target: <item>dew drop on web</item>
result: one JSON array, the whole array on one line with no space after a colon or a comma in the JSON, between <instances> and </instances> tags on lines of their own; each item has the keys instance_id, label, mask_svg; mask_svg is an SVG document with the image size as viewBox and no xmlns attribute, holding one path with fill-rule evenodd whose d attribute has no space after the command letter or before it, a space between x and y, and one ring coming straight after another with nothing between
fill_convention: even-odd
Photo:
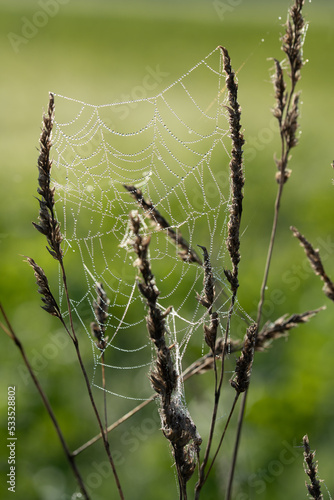
<instances>
[{"instance_id":1,"label":"dew drop on web","mask_svg":"<svg viewBox=\"0 0 334 500\"><path fill-rule=\"evenodd\" d=\"M117 352L121 349L127 359L122 366L109 368L110 393L124 398L145 399L152 393L147 378L147 363L151 363L151 347L147 340L145 321L146 306L139 294L136 280L140 274L133 264L138 259L133 250L133 236L128 214L134 210L139 214L142 237L151 238L149 249L152 271L160 291L159 305L163 311L172 305L174 309L167 321L171 343L177 343L176 362L179 367L190 339L203 336L203 327L206 317L195 296L203 290L203 268L180 258L178 245L167 234L166 228L157 227L151 213L145 213L142 203L137 203L123 185L134 186L141 191L144 200L151 203L177 234L181 235L197 253L197 243L210 249L210 259L220 287L230 293L224 276L221 248L225 241L227 220L226 209L229 198L229 181L223 184L218 180L224 167L229 178L229 154L224 142L228 135L229 126L224 106L226 102L225 86L220 49L215 49L205 58L155 97L136 100L136 107L123 103L128 109L128 117L122 119L115 111L121 103L98 106L55 95L57 136L54 141L54 160L58 167L54 177L66 172L67 191L56 188L57 212L66 238L79 260L75 276L75 313L79 324L85 325L87 335L91 341L89 323L94 320L95 283L102 282L111 303L106 334L110 338L107 349L118 359ZM139 398L131 390L131 386L123 385L123 394L118 394L116 383L118 373L127 371L131 366L134 373L141 373L142 392ZM224 318L226 297L218 293L217 311ZM221 196L207 196L213 184L220 187ZM101 389L97 368L94 372L92 384ZM91 154L86 158L80 144L85 143ZM95 369L101 361L98 353L94 355ZM62 124L62 114L70 117L72 111L72 118ZM103 124L113 122L107 134Z\"/></svg>"}]
</instances>

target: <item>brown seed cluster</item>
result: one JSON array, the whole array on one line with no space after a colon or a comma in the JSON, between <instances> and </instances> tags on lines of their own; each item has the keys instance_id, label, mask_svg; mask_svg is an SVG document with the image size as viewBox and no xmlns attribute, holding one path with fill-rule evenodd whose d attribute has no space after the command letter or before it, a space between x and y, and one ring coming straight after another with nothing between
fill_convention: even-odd
<instances>
[{"instance_id":1,"label":"brown seed cluster","mask_svg":"<svg viewBox=\"0 0 334 500\"><path fill-rule=\"evenodd\" d=\"M38 170L39 174L38 181L39 184L38 193L41 197L38 201L40 206L39 215L39 224L33 222L34 227L46 237L49 245L48 250L55 259L59 261L62 259L62 255L61 243L63 238L60 229L60 225L56 218L54 211L54 193L55 189L50 186L51 180L50 175L52 166L52 162L50 158L50 151L52 144L51 140L54 116L54 96L50 92L49 99L48 112L43 117L43 125L40 140L40 154L38 160Z\"/></svg>"},{"instance_id":2,"label":"brown seed cluster","mask_svg":"<svg viewBox=\"0 0 334 500\"><path fill-rule=\"evenodd\" d=\"M231 197L229 209L230 215L228 225L228 235L226 243L227 247L233 265L232 271L225 269L225 275L230 283L232 292L235 294L239 285L238 278L238 265L240 261L240 254L239 250L240 244L240 239L239 235L242 210L243 190L244 183L243 164L243 151L244 139L241 130L240 118L241 112L237 97L238 86L235 80L235 74L231 67L229 55L227 51L224 47L220 47L223 55L223 64L226 75L226 85L228 92L229 105L227 109L229 116L229 128L232 141L231 162L230 160Z\"/></svg>"},{"instance_id":3,"label":"brown seed cluster","mask_svg":"<svg viewBox=\"0 0 334 500\"><path fill-rule=\"evenodd\" d=\"M289 92L286 89L283 70L280 62L274 58L275 68L275 72L273 78L273 82L275 93L276 104L273 113L278 121L282 144L282 155L280 159L275 158L277 168L276 179L279 184L284 184L290 176L291 172L287 167L290 150L297 145L298 141L297 135L299 111L299 93L295 93L295 88L297 83L300 79L300 71L303 65L303 44L306 27L302 14L302 8L305 0L296 0L294 4L290 9L287 21L285 25L285 33L282 38L282 49L288 58L290 69L289 75L291 83L291 88Z\"/></svg>"},{"instance_id":4,"label":"brown seed cluster","mask_svg":"<svg viewBox=\"0 0 334 500\"><path fill-rule=\"evenodd\" d=\"M148 307L148 314L146 322L149 335L155 346L157 356L154 367L150 374L150 380L153 388L160 396L160 414L163 433L170 442L172 447L180 484L182 489L193 473L196 467L196 459L198 455L201 439L193 422L187 410L181 404L176 395L178 380L178 375L175 369L170 347L166 346L165 335L166 331L165 318L170 312L171 307L163 313L157 304L159 293L151 268L148 252L150 237L143 238L140 234L140 220L137 212L131 212L130 217L130 226L134 236L132 243L133 248L137 256L135 263L141 273L142 279L137 282L139 290L145 299Z\"/></svg>"},{"instance_id":5,"label":"brown seed cluster","mask_svg":"<svg viewBox=\"0 0 334 500\"><path fill-rule=\"evenodd\" d=\"M108 310L110 302L105 291L102 283L96 283L97 299L93 303L94 310L96 321L92 322L90 326L92 334L96 340L96 344L99 349L103 351L106 346L108 341L108 337L105 337L106 323L108 316Z\"/></svg>"},{"instance_id":6,"label":"brown seed cluster","mask_svg":"<svg viewBox=\"0 0 334 500\"><path fill-rule=\"evenodd\" d=\"M306 466L305 471L309 478L312 484L308 484L305 482L308 491L312 498L319 500L323 500L323 496L321 492L320 486L320 482L317 477L318 467L317 462L313 460L315 456L315 452L311 452L309 444L309 440L307 434L303 438L304 454L304 458Z\"/></svg>"},{"instance_id":7,"label":"brown seed cluster","mask_svg":"<svg viewBox=\"0 0 334 500\"><path fill-rule=\"evenodd\" d=\"M290 228L292 231L294 236L298 238L302 247L304 248L306 255L315 274L320 276L323 282L324 282L323 291L328 298L334 301L334 284L331 280L326 273L321 260L319 250L313 248L311 244L295 227L291 226Z\"/></svg>"},{"instance_id":8,"label":"brown seed cluster","mask_svg":"<svg viewBox=\"0 0 334 500\"><path fill-rule=\"evenodd\" d=\"M291 6L286 24L286 31L282 38L282 49L288 57L291 71L290 77L294 86L300 78L300 71L303 65L303 60L302 53L305 30L306 26L302 14L302 9L304 4L304 0L295 0L295 3Z\"/></svg>"},{"instance_id":9,"label":"brown seed cluster","mask_svg":"<svg viewBox=\"0 0 334 500\"><path fill-rule=\"evenodd\" d=\"M312 311L307 311L300 314L293 314L287 319L285 315L272 322L267 322L258 334L256 340L254 350L261 352L269 348L273 340L286 336L289 332L291 330L299 325L308 321L315 315L326 308L322 307ZM218 337L216 341L215 350L215 357L223 356L223 354L230 354L243 350L244 342L228 339L227 344L225 343L225 339L222 337ZM195 362L187 368L185 375L187 378L193 373L198 373L200 374L213 369L213 353L210 352Z\"/></svg>"},{"instance_id":10,"label":"brown seed cluster","mask_svg":"<svg viewBox=\"0 0 334 500\"><path fill-rule=\"evenodd\" d=\"M210 324L204 326L205 341L214 353L219 321L219 317L217 312L213 310L213 306L215 294L214 279L211 266L209 256L206 247L198 245L203 251L204 259L204 270L203 291L202 295L197 294L197 299L201 305L207 308L210 319Z\"/></svg>"},{"instance_id":11,"label":"brown seed cluster","mask_svg":"<svg viewBox=\"0 0 334 500\"><path fill-rule=\"evenodd\" d=\"M61 318L61 314L57 303L50 290L48 280L42 268L36 264L36 262L31 258L27 256L27 261L34 271L34 273L38 287L38 291L42 296L42 301L44 304L43 309L50 314L59 318Z\"/></svg>"},{"instance_id":12,"label":"brown seed cluster","mask_svg":"<svg viewBox=\"0 0 334 500\"><path fill-rule=\"evenodd\" d=\"M284 315L273 322L274 323L268 322L266 323L258 334L256 341L255 348L256 351L262 351L266 349L270 344L273 340L287 335L290 330L296 327L300 324L306 323L316 314L326 308L322 307L321 308L314 310L307 311L303 313L299 314L294 314L287 318L287 314Z\"/></svg>"},{"instance_id":13,"label":"brown seed cluster","mask_svg":"<svg viewBox=\"0 0 334 500\"><path fill-rule=\"evenodd\" d=\"M233 388L239 393L245 392L248 388L250 379L252 366L253 362L256 338L257 330L257 324L254 323L248 328L245 336L244 343L241 354L237 361L235 372L235 377L230 382Z\"/></svg>"}]
</instances>

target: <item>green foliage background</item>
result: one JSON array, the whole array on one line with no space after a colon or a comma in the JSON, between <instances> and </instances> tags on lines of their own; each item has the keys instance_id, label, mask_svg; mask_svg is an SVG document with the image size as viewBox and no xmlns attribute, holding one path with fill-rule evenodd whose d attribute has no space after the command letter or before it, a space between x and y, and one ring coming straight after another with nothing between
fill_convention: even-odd
<instances>
[{"instance_id":1,"label":"green foliage background","mask_svg":"<svg viewBox=\"0 0 334 500\"><path fill-rule=\"evenodd\" d=\"M263 273L276 193L274 153L279 154L279 144L270 111L275 102L269 73L274 63L267 58L281 58L279 37L289 4L285 1L263 2L254 0L235 2L185 1L112 1L73 0L57 4L60 11L15 51L8 37L9 32L20 35L26 19L31 20L44 2L2 0L0 7L1 86L0 183L2 208L0 222L1 266L1 300L51 401L71 448L75 448L95 434L97 430L71 346L55 321L41 310L32 272L23 261L24 254L33 257L46 271L51 283L57 289L57 269L45 249L45 243L30 224L37 218L36 186L37 172L36 163L42 111L47 105L49 90L95 104L123 100L143 80L147 66L156 67L169 74L154 93L162 90L221 43L228 48L234 69L238 69L239 93L245 137L245 167L246 175L239 299L243 308L254 318ZM291 162L292 175L285 187L265 307L266 320L327 305L327 309L306 325L294 330L287 340L276 341L268 352L256 355L235 481L235 499L254 499L307 498L300 443L304 434L308 433L312 447L316 449L323 486L333 493L334 399L333 355L334 351L333 304L322 294L320 280L311 273L303 252L288 230L292 223L320 250L329 275L334 277L333 196L332 173L333 147L334 8L331 2L314 1L305 5L304 13L310 24L304 48L306 63L300 84L302 97L300 145L293 151ZM70 498L76 487L52 427L35 389L25 372L19 354L10 340L2 333L0 354L1 398L1 498L10 498L5 483L8 470L6 441L6 387L15 385L17 394L17 499L52 500ZM127 499L177 499L176 483L167 444L159 431L156 407L152 405L117 430L111 440L121 480ZM89 478L94 499L118 498L100 446L96 445L78 459L84 478ZM211 375L207 374L190 381L186 388L191 413L205 439L212 405ZM231 427L215 471L203 495L207 499L222 498L234 437L235 422ZM110 412L110 418L116 419L129 409L129 403L121 400ZM231 403L231 391L227 387L220 416L222 427ZM91 349L85 336L82 345L88 368L92 369ZM194 356L201 354L199 345L194 348Z\"/></svg>"}]
</instances>

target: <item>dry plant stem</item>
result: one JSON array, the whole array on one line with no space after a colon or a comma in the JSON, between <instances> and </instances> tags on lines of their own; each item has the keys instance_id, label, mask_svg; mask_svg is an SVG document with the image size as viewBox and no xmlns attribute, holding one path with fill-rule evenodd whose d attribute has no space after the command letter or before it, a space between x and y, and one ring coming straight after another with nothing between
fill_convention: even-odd
<instances>
[{"instance_id":1,"label":"dry plant stem","mask_svg":"<svg viewBox=\"0 0 334 500\"><path fill-rule=\"evenodd\" d=\"M69 317L71 334L66 326L63 317L60 313L58 307L58 314L48 311L52 314L57 316L60 320L69 334L74 346L81 370L83 374L89 396L100 430L103 435L103 442L113 473L119 494L120 498L124 499L123 493L111 454L109 445L98 410L95 403L87 373L82 360L79 344L74 327L70 300L65 269L63 261L63 253L61 247L61 243L63 239L60 229L60 225L55 215L54 208L54 195L55 189L51 187L51 173L52 163L50 156L52 132L54 116L54 96L50 92L49 97L48 113L43 115L43 126L40 138L40 154L38 160L38 170L39 174L38 181L39 184L38 193L42 198L38 200L40 205L39 216L39 223L33 223L34 227L41 233L46 236L49 247L47 248L52 257L59 262L61 270ZM40 274L38 266L30 259L27 259L34 269L36 278L38 275L44 282L42 283L48 285L44 272ZM44 297L44 302L50 300L47 294L49 290L47 285L46 289L42 293Z\"/></svg>"},{"instance_id":2,"label":"dry plant stem","mask_svg":"<svg viewBox=\"0 0 334 500\"><path fill-rule=\"evenodd\" d=\"M217 410L219 399L219 385L215 349L218 325L219 325L219 318L217 312L213 311L215 292L215 286L209 256L206 248L202 246L204 258L204 270L203 291L202 295L197 295L197 299L205 308L206 306L210 319L210 326L204 325L205 341L209 347L210 347L213 359L214 381L214 388L215 402L212 417L209 436L204 458L199 470L199 478L196 487L196 498L198 498L201 489L205 481L205 468L207 463L212 442L216 418Z\"/></svg>"},{"instance_id":3,"label":"dry plant stem","mask_svg":"<svg viewBox=\"0 0 334 500\"><path fill-rule=\"evenodd\" d=\"M102 435L103 444L110 463L116 484L120 498L124 500L124 496L119 479L111 453L108 439L107 426L106 405L105 401L105 417L106 425L104 427L92 393L91 387L86 370L81 356L81 352L79 346L79 342L76 335L73 322L72 313L68 290L65 270L62 258L60 262L62 273L63 281L66 297L69 315L72 334L71 337L74 345L81 370L83 374L89 397L94 412ZM62 322L64 324L63 319Z\"/></svg>"},{"instance_id":4,"label":"dry plant stem","mask_svg":"<svg viewBox=\"0 0 334 500\"><path fill-rule=\"evenodd\" d=\"M237 291L239 286L238 277L238 267L240 260L240 238L239 234L242 210L243 191L244 181L242 163L244 138L241 132L240 118L241 114L240 106L237 99L237 94L238 86L235 80L235 74L231 66L228 52L225 47L220 47L223 57L223 65L226 76L226 85L228 92L229 105L227 109L229 116L229 126L232 142L232 148L230 165L231 193L231 197L229 210L228 235L226 244L232 263L232 270L223 270L231 286L232 296L226 325L224 346L227 346L230 330L230 326L236 298ZM206 480L205 469L207 465L212 444L221 392L224 375L224 363L226 350L224 347L222 355L222 365L218 384L216 378L214 396L214 405L208 441L203 461L200 468L200 476L196 486L195 500L199 498L200 492Z\"/></svg>"},{"instance_id":5,"label":"dry plant stem","mask_svg":"<svg viewBox=\"0 0 334 500\"><path fill-rule=\"evenodd\" d=\"M233 453L232 460L227 483L227 488L225 500L231 500L233 480L239 446L241 435L242 427L244 416L246 404L247 395L248 391L244 391L241 403L241 407L239 413L237 428L237 434L234 448Z\"/></svg>"},{"instance_id":6,"label":"dry plant stem","mask_svg":"<svg viewBox=\"0 0 334 500\"><path fill-rule=\"evenodd\" d=\"M79 348L79 344L76 336L73 341L80 367L83 374L90 400L102 435L103 444L107 454L112 470L115 480L120 498L124 500L124 496L122 490L117 472L115 466L111 453L109 444L107 436L97 408L95 403L87 373L82 360L81 353Z\"/></svg>"},{"instance_id":7,"label":"dry plant stem","mask_svg":"<svg viewBox=\"0 0 334 500\"><path fill-rule=\"evenodd\" d=\"M317 477L318 468L317 461L314 462L315 452L311 452L309 444L309 440L307 435L303 436L304 455L304 459L306 466L305 471L309 478L312 484L305 483L308 491L312 498L319 500L323 500L323 496L321 492L320 483L319 479Z\"/></svg>"},{"instance_id":8,"label":"dry plant stem","mask_svg":"<svg viewBox=\"0 0 334 500\"><path fill-rule=\"evenodd\" d=\"M240 393L236 393L232 406L223 431L216 451L209 467L207 472L205 476L204 482L206 481L212 468L217 457L223 442L227 429L235 409L237 401L238 401Z\"/></svg>"},{"instance_id":9,"label":"dry plant stem","mask_svg":"<svg viewBox=\"0 0 334 500\"><path fill-rule=\"evenodd\" d=\"M59 262L61 267L64 287L66 296L69 315L72 335L70 335L75 348L76 353L82 373L83 373L84 378L90 401L98 423L100 430L103 435L102 437L103 443L105 449L110 463L117 487L120 498L124 500L124 496L122 490L119 479L111 453L109 444L108 439L108 435L104 427L99 414L92 392L91 387L85 367L82 358L78 339L77 339L73 323L70 300L68 291L66 275L62 257ZM64 326L66 324L61 316L61 321ZM66 328L67 332L69 330Z\"/></svg>"},{"instance_id":10,"label":"dry plant stem","mask_svg":"<svg viewBox=\"0 0 334 500\"><path fill-rule=\"evenodd\" d=\"M124 187L135 200L138 203L139 207L143 209L146 215L158 229L166 229L168 237L180 248L179 257L183 260L187 262L198 263L196 264L202 265L202 261L194 250L189 245L180 232L176 232L169 224L165 217L163 217L150 200L145 200L141 190L131 185L124 185Z\"/></svg>"},{"instance_id":11,"label":"dry plant stem","mask_svg":"<svg viewBox=\"0 0 334 500\"><path fill-rule=\"evenodd\" d=\"M224 47L220 47L223 55L223 65L226 76L226 85L228 92L229 106L226 107L229 114L229 126L232 143L231 160L229 166L230 170L231 190L231 197L229 209L228 236L226 241L226 245L232 262L232 271L228 270L224 271L227 278L230 283L234 299L239 286L238 277L238 267L240 260L240 254L239 250L240 246L240 226L242 211L243 189L244 184L243 165L243 150L244 140L240 125L241 110L238 101L238 86L235 80L235 74L231 67L229 54Z\"/></svg>"},{"instance_id":12,"label":"dry plant stem","mask_svg":"<svg viewBox=\"0 0 334 500\"><path fill-rule=\"evenodd\" d=\"M104 392L104 408L105 428L105 440L109 439L108 438L108 420L107 407L106 394L106 390L105 367L104 353L102 353L101 357L101 361L102 381L102 385Z\"/></svg>"},{"instance_id":13,"label":"dry plant stem","mask_svg":"<svg viewBox=\"0 0 334 500\"><path fill-rule=\"evenodd\" d=\"M181 404L177 394L178 384L178 376L170 350L166 344L165 335L166 331L165 318L170 312L170 307L163 313L156 302L160 293L156 285L149 258L148 252L150 237L142 237L140 233L140 220L137 212L133 211L130 215L131 229L134 236L132 244L137 257L135 263L141 274L141 279L136 282L140 292L145 299L148 309L146 320L147 329L150 337L156 348L156 361L150 375L151 386L159 396L160 404L160 416L163 433L170 443L175 461L178 477L180 492L180 500L187 500L186 485L196 467L196 461L199 451L199 447L202 441L188 412Z\"/></svg>"},{"instance_id":14,"label":"dry plant stem","mask_svg":"<svg viewBox=\"0 0 334 500\"><path fill-rule=\"evenodd\" d=\"M256 323L253 323L247 330L242 351L240 357L238 358L235 373L235 377L230 382L237 392L238 397L242 392L246 394L249 386L254 355L257 335L258 327ZM246 402L246 396L242 400L241 409L239 413L239 419L237 429L237 433L235 445L233 452L232 460L227 485L226 499L230 499L232 494L232 488L237 455L241 434Z\"/></svg>"},{"instance_id":15,"label":"dry plant stem","mask_svg":"<svg viewBox=\"0 0 334 500\"><path fill-rule=\"evenodd\" d=\"M61 269L62 275L62 279L64 287L69 318L71 331L71 337L74 344L78 346L78 342L75 331L74 326L72 314L72 308L70 302L68 287L67 283L67 279L63 262L63 261L62 257L59 261L59 262Z\"/></svg>"},{"instance_id":16,"label":"dry plant stem","mask_svg":"<svg viewBox=\"0 0 334 500\"><path fill-rule=\"evenodd\" d=\"M280 182L275 202L274 217L267 257L265 266L265 270L260 293L260 300L258 306L257 317L256 321L259 326L262 316L262 310L265 298L265 294L269 273L272 256L277 228L279 212L280 205L284 182L280 181Z\"/></svg>"},{"instance_id":17,"label":"dry plant stem","mask_svg":"<svg viewBox=\"0 0 334 500\"><path fill-rule=\"evenodd\" d=\"M101 364L102 386L104 390L104 407L105 429L105 439L107 439L108 431L107 405L106 398L105 360L104 355L108 340L108 337L105 337L106 323L108 316L108 310L110 303L102 283L96 283L97 299L93 301L93 304L96 321L91 323L91 327L92 335L96 338L95 342L101 353Z\"/></svg>"},{"instance_id":18,"label":"dry plant stem","mask_svg":"<svg viewBox=\"0 0 334 500\"><path fill-rule=\"evenodd\" d=\"M286 85L283 78L283 72L279 62L275 60L276 71L273 79L274 83L276 102L276 106L273 112L278 121L281 139L281 158L276 163L278 170L276 177L279 185L275 203L274 217L261 291L256 322L260 325L265 294L277 228L278 218L281 200L284 184L288 180L290 173L287 168L290 150L297 145L298 141L296 137L298 112L298 103L299 95L294 93L296 85L300 78L300 70L303 66L302 53L302 48L305 26L301 12L305 0L296 0L290 9L285 34L282 39L282 50L288 56L290 67L290 72L291 88L289 94L285 91Z\"/></svg>"},{"instance_id":19,"label":"dry plant stem","mask_svg":"<svg viewBox=\"0 0 334 500\"><path fill-rule=\"evenodd\" d=\"M225 355L228 349L224 348L221 359L222 363L219 380L218 379L216 365L216 356L213 352L213 358L215 378L214 397L214 405L211 420L209 435L204 457L200 467L199 475L199 479L196 485L195 492L195 500L198 500L202 488L207 478L208 474L205 474L205 469L207 465L211 449L213 442L213 438L217 417L219 403L220 399L221 391L224 375L224 369ZM229 311L225 335L224 340L224 345L226 347L229 333L230 322L233 310L235 298L236 290L233 294L231 304Z\"/></svg>"},{"instance_id":20,"label":"dry plant stem","mask_svg":"<svg viewBox=\"0 0 334 500\"><path fill-rule=\"evenodd\" d=\"M283 77L283 72L279 62L275 60L276 72L274 78L274 83L276 102L276 106L273 112L278 121L281 140L281 156L280 160L276 160L278 171L276 175L276 179L278 183L278 189L275 204L274 216L270 240L261 289L256 322L259 328L262 316L262 310L265 298L265 294L274 245L277 228L280 205L284 186L290 175L290 171L287 168L290 150L297 145L296 133L298 126L297 120L298 116L298 107L299 95L295 93L295 88L297 83L300 78L300 70L303 66L302 53L302 48L305 26L301 12L305 0L296 0L289 11L285 34L282 39L282 50L289 58L291 87L288 97L285 90L286 86ZM248 389L243 394L242 403L239 416L237 440L235 446L232 466L230 475L226 500L230 499L232 486L233 474L240 438L246 403Z\"/></svg>"},{"instance_id":21,"label":"dry plant stem","mask_svg":"<svg viewBox=\"0 0 334 500\"><path fill-rule=\"evenodd\" d=\"M83 480L77 467L75 461L74 456L69 449L50 404L31 366L21 342L14 331L8 318L3 308L2 304L0 304L0 309L6 323L7 327L0 322L0 326L5 332L14 342L18 348L35 386L37 389L42 399L44 405L47 411L55 429L68 461L76 478L83 495L86 500L90 499L83 482Z\"/></svg>"},{"instance_id":22,"label":"dry plant stem","mask_svg":"<svg viewBox=\"0 0 334 500\"><path fill-rule=\"evenodd\" d=\"M79 344L77 337L73 337L69 331L65 322L61 315L60 320L61 322L70 336L74 346L81 370L83 374L84 378L90 401L98 423L102 436L103 444L107 454L110 463L117 487L120 498L124 500L124 496L122 490L118 476L110 450L108 439L107 426L106 424L106 429L104 428L97 408L95 402L86 370L84 366L80 351ZM75 336L74 328L72 331Z\"/></svg>"}]
</instances>

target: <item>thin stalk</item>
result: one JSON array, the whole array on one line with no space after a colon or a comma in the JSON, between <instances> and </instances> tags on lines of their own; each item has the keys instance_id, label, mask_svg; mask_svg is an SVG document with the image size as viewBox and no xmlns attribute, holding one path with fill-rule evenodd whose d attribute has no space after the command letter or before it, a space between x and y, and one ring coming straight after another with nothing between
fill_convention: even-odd
<instances>
[{"instance_id":1,"label":"thin stalk","mask_svg":"<svg viewBox=\"0 0 334 500\"><path fill-rule=\"evenodd\" d=\"M283 189L284 183L284 171L286 163L282 161L282 166L280 180L276 197L275 204L274 215L271 233L266 262L263 280L261 285L260 298L258 306L257 317L256 321L258 330L262 316L262 312L265 296L271 262L277 230L279 212ZM239 414L236 438L233 453L233 457L229 475L226 500L229 500L231 495L234 473L240 440L245 410L247 395L249 388L243 393L242 401ZM283 138L282 141L282 158L286 156Z\"/></svg>"},{"instance_id":2,"label":"thin stalk","mask_svg":"<svg viewBox=\"0 0 334 500\"><path fill-rule=\"evenodd\" d=\"M104 408L105 428L105 438L107 441L108 437L108 428L107 409L106 394L106 390L105 367L104 352L102 352L101 359L102 382L102 386L104 391Z\"/></svg>"},{"instance_id":3,"label":"thin stalk","mask_svg":"<svg viewBox=\"0 0 334 500\"><path fill-rule=\"evenodd\" d=\"M86 489L82 478L75 462L74 455L70 452L57 420L50 404L33 370L27 357L23 346L12 327L1 303L0 305L0 309L8 328L0 322L0 326L5 332L14 342L18 348L35 386L37 389L42 399L44 405L48 413L52 423L55 429L66 456L75 476L85 499L90 500L90 498Z\"/></svg>"},{"instance_id":4,"label":"thin stalk","mask_svg":"<svg viewBox=\"0 0 334 500\"><path fill-rule=\"evenodd\" d=\"M226 349L229 334L232 315L239 285L238 276L238 268L240 260L240 224L242 211L243 189L244 184L243 165L243 148L244 140L240 124L241 110L238 101L238 85L235 79L235 74L231 66L231 62L228 52L225 47L220 47L222 54L223 66L226 77L226 85L228 93L229 106L225 106L229 116L229 126L232 142L231 160L229 165L231 185L230 188L231 193L230 200L229 211L228 234L225 242L231 259L232 266L232 270L224 270L225 275L230 284L232 295L231 302L228 314L222 357L222 365L218 387L215 387L215 398L208 443L202 465L200 471L200 478L195 488L195 499L199 499L200 491L206 481L205 468L207 464L213 440L213 436L217 418L217 414L224 374L224 365Z\"/></svg>"},{"instance_id":5,"label":"thin stalk","mask_svg":"<svg viewBox=\"0 0 334 500\"><path fill-rule=\"evenodd\" d=\"M67 305L68 312L69 314L69 318L72 335L71 336L74 343L76 343L77 339L74 327L73 321L72 310L70 302L69 294L68 290L66 272L65 274L65 269L62 257L59 261L62 273L62 278L64 286L65 293Z\"/></svg>"},{"instance_id":6,"label":"thin stalk","mask_svg":"<svg viewBox=\"0 0 334 500\"><path fill-rule=\"evenodd\" d=\"M44 309L51 314L59 318L69 334L75 348L80 367L84 377L89 396L102 436L103 442L114 476L118 490L121 499L124 499L123 493L111 454L109 444L94 400L89 381L82 359L79 347L79 342L75 332L66 274L63 259L63 252L61 248L61 243L63 239L60 229L60 225L55 215L54 208L55 203L54 198L55 189L51 187L51 176L52 160L50 160L50 150L52 145L51 141L54 117L54 96L51 92L49 96L48 114L43 116L43 126L40 138L40 154L38 158L38 170L39 174L38 181L39 186L37 190L41 197L38 201L40 206L39 215L39 223L33 223L34 227L47 238L48 245L47 249L52 257L59 262L61 270L66 299L70 325L70 330L66 327L64 319L54 298L50 291L47 279L44 272L33 260L28 258L29 264L33 267L39 288L39 293L43 294Z\"/></svg>"},{"instance_id":7,"label":"thin stalk","mask_svg":"<svg viewBox=\"0 0 334 500\"><path fill-rule=\"evenodd\" d=\"M295 93L296 85L300 78L300 71L303 65L302 51L305 34L306 25L302 16L302 11L304 0L295 0L289 11L288 21L286 24L286 30L285 34L282 38L282 50L288 56L290 68L290 76L291 85L290 90L287 94L282 68L279 62L275 59L275 65L274 86L275 90L276 106L273 113L278 120L281 142L281 156L280 160L276 160L278 171L276 175L276 179L279 184L275 202L274 215L263 280L262 282L256 322L258 330L262 317L262 312L275 240L277 228L280 206L283 190L283 186L290 176L290 172L287 168L290 150L297 145L298 141L296 137L296 133L298 126L297 118L299 113L298 108L299 95ZM245 410L248 388L243 395L242 404L239 416L237 436L234 449L233 460L228 485L228 491L227 500L230 498L234 471Z\"/></svg>"},{"instance_id":8,"label":"thin stalk","mask_svg":"<svg viewBox=\"0 0 334 500\"><path fill-rule=\"evenodd\" d=\"M237 288L233 293L229 310L225 333L224 343L224 347L222 355L222 364L218 386L217 383L217 376L215 375L214 406L212 415L210 428L208 441L204 456L203 461L200 467L199 474L199 479L196 485L195 490L195 500L198 500L201 490L209 474L205 474L205 469L207 465L211 449L213 442L213 438L217 417L219 403L221 394L221 390L224 377L224 365L226 349L230 328L230 324L236 298ZM217 455L216 453L210 467L210 470ZM216 366L216 360L214 355L214 366ZM218 371L215 368L215 373Z\"/></svg>"},{"instance_id":9,"label":"thin stalk","mask_svg":"<svg viewBox=\"0 0 334 500\"><path fill-rule=\"evenodd\" d=\"M67 303L69 315L72 334L71 336L76 352L80 367L84 377L85 382L93 410L95 414L102 436L103 444L107 454L110 463L117 487L120 498L124 500L124 496L122 490L119 479L112 456L110 450L108 439L95 402L86 370L82 359L80 350L79 346L79 342L76 336L74 327L68 290L65 269L61 258L60 262Z\"/></svg>"},{"instance_id":10,"label":"thin stalk","mask_svg":"<svg viewBox=\"0 0 334 500\"><path fill-rule=\"evenodd\" d=\"M216 363L216 359L214 355L214 370L215 376L214 399L214 406L212 415L208 441L207 444L204 457L202 463L199 468L199 478L195 490L195 500L198 500L200 492L204 484L205 480L205 468L207 464L212 444L215 426L220 395L218 381ZM222 374L223 368L221 372Z\"/></svg>"},{"instance_id":11,"label":"thin stalk","mask_svg":"<svg viewBox=\"0 0 334 500\"><path fill-rule=\"evenodd\" d=\"M221 447L223 441L229 424L235 409L240 393L236 393L235 399L234 400L228 417L225 426L215 454L210 465L206 475L205 477L205 481L206 481L211 470L217 457Z\"/></svg>"},{"instance_id":12,"label":"thin stalk","mask_svg":"<svg viewBox=\"0 0 334 500\"><path fill-rule=\"evenodd\" d=\"M110 450L109 442L105 435L105 431L97 408L95 402L91 389L87 373L83 364L79 347L77 339L74 343L81 370L84 376L85 381L91 403L102 435L103 444L107 454L113 473L116 483L119 495L122 500L124 500L124 496L122 490L119 479L112 456Z\"/></svg>"},{"instance_id":13,"label":"thin stalk","mask_svg":"<svg viewBox=\"0 0 334 500\"><path fill-rule=\"evenodd\" d=\"M187 500L187 495L186 482L183 480L182 475L182 471L181 471L179 466L177 464L177 471L179 487L179 500Z\"/></svg>"},{"instance_id":14,"label":"thin stalk","mask_svg":"<svg viewBox=\"0 0 334 500\"><path fill-rule=\"evenodd\" d=\"M140 404L132 410L127 413L115 422L109 426L108 425L107 432L109 433L131 417L158 397L158 395L154 393L151 397ZM74 457L79 454L96 442L102 437L101 433L94 437L74 451L73 452Z\"/></svg>"},{"instance_id":15,"label":"thin stalk","mask_svg":"<svg viewBox=\"0 0 334 500\"><path fill-rule=\"evenodd\" d=\"M256 322L259 326L262 316L262 310L265 298L265 295L268 279L271 262L274 246L277 229L279 213L280 206L284 184L283 180L283 176L281 176L281 180L279 184L275 202L274 217L272 227L270 241L267 256L265 268L264 275L261 287L260 298L258 306L257 317Z\"/></svg>"},{"instance_id":16,"label":"thin stalk","mask_svg":"<svg viewBox=\"0 0 334 500\"><path fill-rule=\"evenodd\" d=\"M234 449L233 454L231 466L229 475L226 496L226 500L230 500L232 492L232 487L238 451L242 428L246 404L247 395L248 389L243 394L243 396L240 410L239 415L237 430L236 440Z\"/></svg>"}]
</instances>

